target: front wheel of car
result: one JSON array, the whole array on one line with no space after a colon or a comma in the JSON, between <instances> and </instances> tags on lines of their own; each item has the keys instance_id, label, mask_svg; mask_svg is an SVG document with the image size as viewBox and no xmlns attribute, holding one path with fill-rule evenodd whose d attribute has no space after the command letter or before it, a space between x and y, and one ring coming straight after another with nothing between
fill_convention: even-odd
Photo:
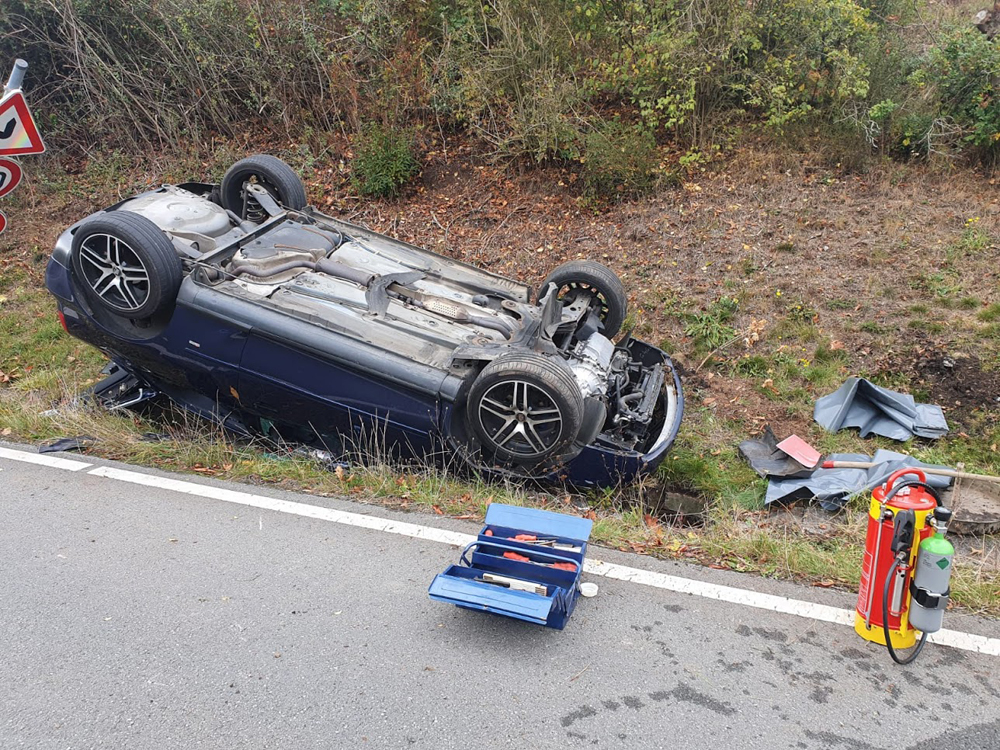
<instances>
[{"instance_id":1,"label":"front wheel of car","mask_svg":"<svg viewBox=\"0 0 1000 750\"><path fill-rule=\"evenodd\" d=\"M76 281L90 303L122 318L137 320L149 318L172 307L176 299L182 277L181 261L170 240L152 221L138 214L127 211L113 211L90 219L80 225L73 236L72 249L72 264Z\"/></svg>"},{"instance_id":2,"label":"front wheel of car","mask_svg":"<svg viewBox=\"0 0 1000 750\"><path fill-rule=\"evenodd\" d=\"M223 208L255 223L261 223L267 218L267 214L259 203L247 189L249 185L256 184L264 188L272 198L284 207L297 210L303 208L308 204L304 185L298 175L283 161L273 156L265 154L258 154L239 161L232 165L224 176L220 188L220 200Z\"/></svg>"},{"instance_id":3,"label":"front wheel of car","mask_svg":"<svg viewBox=\"0 0 1000 750\"><path fill-rule=\"evenodd\" d=\"M549 283L557 285L559 299L565 299L573 292L580 290L593 295L599 307L603 333L607 338L612 338L619 332L627 314L627 296L621 281L611 269L597 262L588 260L577 260L563 263L552 271L542 284L543 293Z\"/></svg>"},{"instance_id":4,"label":"front wheel of car","mask_svg":"<svg viewBox=\"0 0 1000 750\"><path fill-rule=\"evenodd\" d=\"M582 424L583 400L578 385L570 370L561 360L533 352L505 354L487 364L471 386L467 403L467 421L472 434L477 438L484 454L501 464L526 469L538 467L556 458L567 460L567 450L578 436Z\"/></svg>"}]
</instances>

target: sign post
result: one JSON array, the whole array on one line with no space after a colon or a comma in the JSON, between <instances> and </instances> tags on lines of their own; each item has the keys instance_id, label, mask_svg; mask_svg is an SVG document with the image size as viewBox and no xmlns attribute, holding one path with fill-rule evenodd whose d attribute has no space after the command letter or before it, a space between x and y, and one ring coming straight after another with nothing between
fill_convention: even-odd
<instances>
[{"instance_id":1,"label":"sign post","mask_svg":"<svg viewBox=\"0 0 1000 750\"><path fill-rule=\"evenodd\" d=\"M7 195L20 183L23 173L18 163L4 156L39 154L45 152L45 146L26 102L21 88L28 65L25 60L17 58L6 83L0 101L0 197ZM0 212L0 234L6 227L6 218Z\"/></svg>"}]
</instances>

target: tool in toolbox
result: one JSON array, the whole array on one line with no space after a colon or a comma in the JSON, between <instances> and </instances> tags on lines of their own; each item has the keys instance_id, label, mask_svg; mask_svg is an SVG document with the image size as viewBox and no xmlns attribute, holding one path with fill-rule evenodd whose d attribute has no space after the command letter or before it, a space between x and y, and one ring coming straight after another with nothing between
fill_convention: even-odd
<instances>
[{"instance_id":1,"label":"tool in toolbox","mask_svg":"<svg viewBox=\"0 0 1000 750\"><path fill-rule=\"evenodd\" d=\"M435 577L429 589L430 598L464 608L490 612L558 629L564 627L581 593L580 579L592 524L591 520L548 511L492 503L487 510L485 523L476 540L463 549L459 564L451 566Z\"/></svg>"},{"instance_id":2,"label":"tool in toolbox","mask_svg":"<svg viewBox=\"0 0 1000 750\"><path fill-rule=\"evenodd\" d=\"M575 552L580 552L581 548L570 543L564 543L554 539L540 539L534 534L517 534L510 538L516 541L529 542L536 545L547 546L557 549L567 550ZM494 535L491 530L487 529L484 535L493 537Z\"/></svg>"}]
</instances>

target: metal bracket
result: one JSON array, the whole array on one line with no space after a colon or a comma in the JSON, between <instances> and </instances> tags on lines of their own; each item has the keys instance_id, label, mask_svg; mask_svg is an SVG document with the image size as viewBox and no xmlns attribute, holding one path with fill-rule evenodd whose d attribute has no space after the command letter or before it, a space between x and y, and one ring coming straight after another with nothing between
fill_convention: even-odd
<instances>
[{"instance_id":1,"label":"metal bracket","mask_svg":"<svg viewBox=\"0 0 1000 750\"><path fill-rule=\"evenodd\" d=\"M4 91L4 96L21 88L28 64L25 60L19 58L15 60L14 66L5 86Z\"/></svg>"},{"instance_id":2,"label":"metal bracket","mask_svg":"<svg viewBox=\"0 0 1000 750\"><path fill-rule=\"evenodd\" d=\"M246 189L269 215L271 218L280 214L284 211L277 203L266 189L260 185L254 184L247 184Z\"/></svg>"}]
</instances>

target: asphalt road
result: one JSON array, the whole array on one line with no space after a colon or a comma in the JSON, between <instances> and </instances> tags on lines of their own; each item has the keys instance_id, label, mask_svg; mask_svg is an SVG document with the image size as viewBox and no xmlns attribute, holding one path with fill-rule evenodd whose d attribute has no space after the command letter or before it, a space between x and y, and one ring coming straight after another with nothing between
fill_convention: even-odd
<instances>
[{"instance_id":1,"label":"asphalt road","mask_svg":"<svg viewBox=\"0 0 1000 750\"><path fill-rule=\"evenodd\" d=\"M564 632L431 602L425 592L433 576L458 558L449 545L255 508L0 458L0 748L507 748L950 748L955 750L1000 748L1000 658L931 644L909 668L895 667L883 649L862 641L847 627L600 578L598 597L582 600ZM593 549L592 557L850 608L853 597ZM231 485L243 491L473 533L475 526L431 516L403 515L337 500ZM945 625L999 636L998 624L950 616Z\"/></svg>"}]
</instances>

